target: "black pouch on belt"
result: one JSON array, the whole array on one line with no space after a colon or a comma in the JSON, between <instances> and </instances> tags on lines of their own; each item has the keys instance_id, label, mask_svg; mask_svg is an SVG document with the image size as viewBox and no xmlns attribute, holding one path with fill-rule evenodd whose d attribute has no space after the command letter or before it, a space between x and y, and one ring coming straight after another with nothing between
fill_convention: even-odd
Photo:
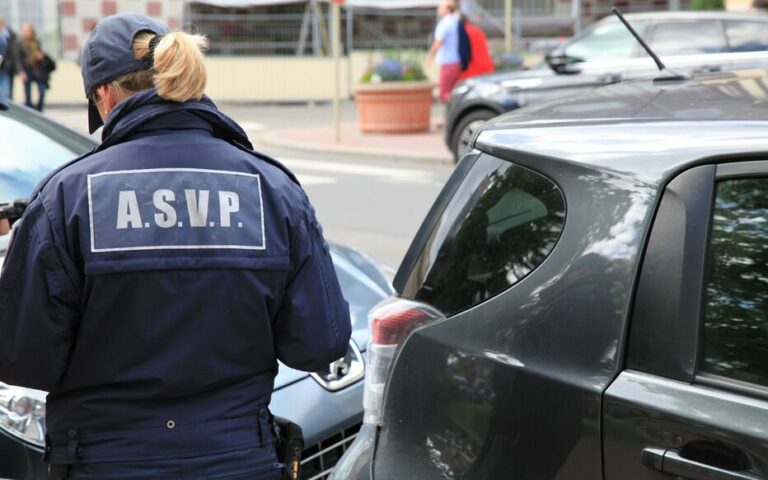
<instances>
[{"instance_id":1,"label":"black pouch on belt","mask_svg":"<svg viewBox=\"0 0 768 480\"><path fill-rule=\"evenodd\" d=\"M285 478L291 480L298 480L300 477L301 463L301 457L304 445L303 433L300 426L284 418L278 417L274 417L274 425L276 432L276 441L277 455L280 462L285 464Z\"/></svg>"}]
</instances>

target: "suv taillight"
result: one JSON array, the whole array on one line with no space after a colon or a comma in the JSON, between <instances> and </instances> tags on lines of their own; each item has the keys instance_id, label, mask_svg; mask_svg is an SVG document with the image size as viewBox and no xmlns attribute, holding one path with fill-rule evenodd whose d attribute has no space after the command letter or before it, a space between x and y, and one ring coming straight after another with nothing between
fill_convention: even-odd
<instances>
[{"instance_id":1,"label":"suv taillight","mask_svg":"<svg viewBox=\"0 0 768 480\"><path fill-rule=\"evenodd\" d=\"M387 377L398 347L414 329L427 323L444 318L441 313L428 305L395 297L392 297L381 302L370 311L369 316L370 327L372 336L368 346L368 358L364 394L364 423L379 425L381 421L381 411Z\"/></svg>"}]
</instances>

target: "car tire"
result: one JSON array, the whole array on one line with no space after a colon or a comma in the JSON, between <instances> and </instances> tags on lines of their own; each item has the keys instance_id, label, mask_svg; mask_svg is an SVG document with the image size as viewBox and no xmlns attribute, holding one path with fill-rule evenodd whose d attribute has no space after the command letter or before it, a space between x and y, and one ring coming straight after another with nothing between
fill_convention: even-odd
<instances>
[{"instance_id":1,"label":"car tire","mask_svg":"<svg viewBox=\"0 0 768 480\"><path fill-rule=\"evenodd\" d=\"M475 110L460 119L453 131L451 137L450 147L456 163L468 152L468 144L472 139L475 133L480 126L489 120L497 116L499 114L487 109Z\"/></svg>"}]
</instances>

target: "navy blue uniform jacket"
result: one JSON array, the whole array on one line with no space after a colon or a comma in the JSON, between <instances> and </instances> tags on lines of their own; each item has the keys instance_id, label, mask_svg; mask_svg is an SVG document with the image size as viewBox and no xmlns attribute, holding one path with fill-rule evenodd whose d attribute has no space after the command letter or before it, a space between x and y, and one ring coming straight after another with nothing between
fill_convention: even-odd
<instances>
[{"instance_id":1,"label":"navy blue uniform jacket","mask_svg":"<svg viewBox=\"0 0 768 480\"><path fill-rule=\"evenodd\" d=\"M91 153L63 167L40 184L14 236L0 280L0 381L47 391L48 460L54 463L81 463L195 456L269 443L259 428L258 410L270 401L278 359L295 368L311 372L346 354L351 328L348 307L342 295L329 251L309 201L292 174L275 161L253 152L244 132L206 99L181 104L164 101L150 90L130 97L112 112L105 127L103 144Z\"/></svg>"}]
</instances>

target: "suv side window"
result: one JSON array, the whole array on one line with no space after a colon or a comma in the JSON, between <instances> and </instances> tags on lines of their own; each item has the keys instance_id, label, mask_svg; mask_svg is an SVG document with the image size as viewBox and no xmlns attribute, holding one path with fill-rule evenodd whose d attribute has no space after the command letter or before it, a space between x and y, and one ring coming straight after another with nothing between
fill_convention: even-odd
<instances>
[{"instance_id":1,"label":"suv side window","mask_svg":"<svg viewBox=\"0 0 768 480\"><path fill-rule=\"evenodd\" d=\"M705 319L703 335L703 354L701 358L701 371L736 380L768 386L768 177L721 181L718 185L711 231L706 289Z\"/></svg>"},{"instance_id":2,"label":"suv side window","mask_svg":"<svg viewBox=\"0 0 768 480\"><path fill-rule=\"evenodd\" d=\"M425 302L450 315L474 306L500 293L519 281L540 265L553 249L563 229L565 217L565 201L559 189L552 181L526 168L483 154L471 168L441 215L407 280L402 296Z\"/></svg>"},{"instance_id":3,"label":"suv side window","mask_svg":"<svg viewBox=\"0 0 768 480\"><path fill-rule=\"evenodd\" d=\"M729 51L734 52L748 52L768 50L768 23L763 22L745 21L726 21L725 24L729 47Z\"/></svg>"},{"instance_id":4,"label":"suv side window","mask_svg":"<svg viewBox=\"0 0 768 480\"><path fill-rule=\"evenodd\" d=\"M655 53L661 57L668 56L720 53L725 51L725 43L720 23L716 21L697 21L695 22L667 22L657 24L654 30L651 46Z\"/></svg>"}]
</instances>

